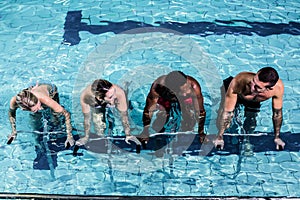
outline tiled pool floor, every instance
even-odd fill
[[[300,120],[299,89],[300,81],[299,68],[300,49],[299,3],[295,1],[256,1],[248,2],[204,1],[95,1],[75,2],[65,0],[52,2],[26,1],[0,1],[0,68],[1,94],[0,104],[1,114],[0,177],[0,193],[5,196],[41,198],[41,194],[58,195],[67,195],[59,198],[119,198],[128,196],[152,197],[204,197],[211,198],[234,197],[245,198],[258,197],[265,198],[300,197],[299,184],[300,176],[299,167],[300,159],[299,147]],[[18,130],[24,131],[12,145],[6,145],[6,136],[11,132],[7,116],[10,98],[30,83],[39,80],[53,81],[59,88],[62,104],[72,112],[72,119],[75,128],[82,129],[82,116],[78,100],[78,94],[83,84],[97,76],[102,76],[122,85],[126,79],[132,80],[129,98],[136,107],[131,112],[136,133],[140,130],[140,117],[146,89],[157,76],[171,69],[179,69],[195,76],[203,85],[208,119],[206,123],[206,131],[212,138],[216,133],[215,120],[220,98],[218,89],[220,81],[230,75],[234,75],[241,71],[256,71],[259,67],[270,65],[276,68],[285,84],[284,109],[284,120],[282,128],[282,136],[287,144],[285,151],[276,151],[271,134],[258,137],[249,137],[254,151],[252,156],[245,156],[242,151],[242,138],[238,137],[226,136],[226,148],[222,151],[218,151],[209,144],[201,147],[197,144],[198,139],[193,137],[187,150],[187,144],[172,143],[172,148],[156,151],[154,142],[137,154],[134,146],[127,146],[121,140],[113,146],[112,153],[106,153],[108,147],[96,140],[90,143],[87,149],[80,149],[77,156],[72,156],[72,150],[63,150],[63,138],[47,141],[51,151],[37,152],[32,142],[33,138],[25,114],[18,114]],[[270,101],[263,105],[259,118],[257,130],[263,133],[272,133]],[[76,18],[66,19],[69,11],[75,11],[83,15],[80,21]],[[117,130],[116,137],[123,137]],[[203,73],[199,74],[199,66]]]

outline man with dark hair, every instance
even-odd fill
[[[111,109],[114,107],[116,107],[121,117],[122,123],[126,137],[125,142],[129,143],[130,140],[140,145],[140,143],[135,136],[130,135],[130,128],[128,116],[128,111],[127,98],[124,90],[120,87],[106,80],[100,79],[96,79],[92,84],[87,86],[81,93],[80,101],[84,118],[84,128],[85,136],[80,139],[81,140],[76,141],[76,145],[79,146],[85,145],[89,139],[91,125],[90,125],[92,117],[94,124],[94,128],[98,136],[104,137],[104,131],[107,129],[106,122],[107,121],[109,125],[108,130],[113,128],[112,120],[107,119],[106,121],[107,109],[105,108]]]
[[[205,140],[204,127],[206,113],[204,108],[203,97],[201,92],[201,88],[197,80],[190,76],[185,75],[182,71],[173,71],[168,74],[161,76],[154,81],[147,96],[146,103],[143,114],[143,122],[144,128],[140,137],[142,141],[149,141],[149,130],[154,110],[159,112],[156,113],[156,120],[152,123],[152,127],[155,131],[160,133],[165,132],[174,132],[178,131],[180,126],[181,131],[192,131],[197,121],[198,123],[198,132],[200,136],[200,140],[201,144]]]
[[[237,116],[238,109],[236,108],[240,105],[244,105],[244,119],[243,128],[246,133],[252,133],[256,127],[256,118],[257,114],[260,110],[261,102],[266,100],[272,98],[273,122],[275,137],[274,141],[278,150],[284,148],[285,144],[279,137],[282,123],[282,111],[284,88],[283,82],[279,77],[277,71],[271,67],[266,67],[259,70],[256,74],[251,72],[242,72],[234,77],[230,77],[224,80],[225,95],[222,110],[220,113],[218,125],[219,131],[217,139],[214,142],[216,147],[223,149],[224,145],[223,136],[224,131],[229,128],[234,115]]]

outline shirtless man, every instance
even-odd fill
[[[67,138],[65,142],[65,146],[68,147],[73,146],[75,142],[71,133],[72,129],[70,116],[69,112],[64,109],[59,103],[59,99],[57,89],[55,85],[51,84],[37,84],[36,85],[23,90],[18,94],[11,99],[10,104],[9,115],[9,119],[11,124],[12,132],[8,140],[7,144],[9,144],[15,139],[17,135],[16,126],[16,110],[19,108],[26,111],[29,111],[35,114],[47,107],[51,108],[56,116],[61,114],[64,115],[65,119],[66,126]]]
[[[89,141],[91,117],[92,119],[93,117],[94,127],[97,135],[104,136],[104,132],[106,128],[106,108],[113,109],[111,108],[116,107],[119,112],[121,116],[122,123],[126,137],[125,142],[129,144],[129,140],[134,141],[138,146],[140,143],[135,136],[130,135],[130,127],[128,117],[128,112],[127,99],[124,90],[118,86],[109,82],[108,80],[99,79],[94,81],[92,85],[88,85],[81,93],[80,101],[84,118],[84,128],[85,136],[76,142],[76,146],[80,146],[84,145]]]
[[[285,144],[279,137],[280,133],[280,129],[282,124],[282,108],[283,102],[284,86],[282,81],[279,77],[277,71],[271,67],[266,67],[259,70],[256,74],[251,72],[243,72],[239,73],[236,77],[227,79],[223,82],[226,90],[225,99],[219,122],[219,131],[217,139],[214,142],[215,146],[223,149],[224,145],[223,134],[226,129],[230,127],[231,121],[233,117],[235,108],[237,104],[243,104],[245,107],[245,116],[246,118],[244,124],[245,125],[246,120],[255,120],[256,114],[250,114],[250,117],[247,117],[247,113],[255,113],[259,112],[260,107],[260,103],[268,99],[272,98],[273,122],[275,137],[274,141],[276,145],[276,149],[284,149]],[[245,127],[246,132],[252,131],[256,127],[251,127],[251,124],[255,126],[257,121],[248,123],[250,127]],[[226,82],[228,82],[227,87]]]
[[[152,128],[158,132],[176,132],[181,125],[181,131],[192,131],[197,121],[198,121],[198,131],[201,143],[205,140],[204,127],[206,113],[204,108],[203,97],[201,92],[201,88],[197,80],[190,76],[185,75],[182,71],[173,71],[168,74],[161,76],[155,80],[151,87],[146,100],[146,104],[144,108],[143,117],[143,124],[144,128],[140,137],[142,141],[149,141],[149,130],[153,113],[156,110],[160,111],[156,115],[156,119],[153,123]]]

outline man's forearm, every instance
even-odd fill
[[[204,110],[202,111],[201,111],[198,117],[198,133],[200,134],[204,134],[204,127],[206,116],[206,111]]]
[[[9,111],[8,116],[9,114],[9,120],[11,125],[12,131],[12,132],[15,136],[17,134],[16,127],[16,111],[15,109],[11,109],[10,107]]]
[[[230,127],[231,122],[233,115],[233,111],[223,111],[222,114],[220,121],[219,128],[219,137],[222,137],[224,133],[225,130]]]
[[[272,116],[274,130],[275,138],[279,138],[280,131],[282,124],[283,117],[282,116],[282,108],[280,109],[273,109],[273,118]]]
[[[64,116],[65,117],[66,131],[68,135],[68,136],[72,136],[71,132],[72,132],[71,117],[69,112],[64,109],[62,112],[62,113]]]
[[[120,111],[122,122],[122,123],[124,130],[126,136],[129,136],[130,134],[130,128],[128,116],[128,112],[126,111]]]
[[[91,117],[90,112],[88,113],[83,113],[84,115],[84,132],[86,137],[89,137],[90,129],[90,125],[91,127],[90,123],[91,121]]]
[[[153,110],[155,110],[156,105],[158,97],[159,96],[154,96],[154,95],[150,93],[150,95],[149,93],[146,100],[146,104],[143,111],[143,119],[142,117],[143,125],[144,127],[148,127],[150,126],[153,113]]]
[[[150,126],[152,115],[152,111],[151,113],[148,109],[144,109],[143,114],[143,120],[142,118],[143,122],[143,126],[145,127],[146,126]]]

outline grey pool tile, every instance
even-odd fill
[[[252,172],[257,171],[258,165],[254,163],[241,163],[241,171],[246,172]]]
[[[300,153],[298,152],[290,152],[291,157],[293,162],[300,162]],[[298,141],[294,141],[300,146],[299,142],[300,142],[300,140],[298,143]]]
[[[291,171],[300,171],[300,167],[298,162],[284,162],[280,163],[280,164],[283,169],[285,169]]]
[[[294,172],[292,171],[282,171],[284,172],[277,173],[273,173],[271,174],[273,182],[275,183],[273,184],[298,184],[299,182],[299,180],[294,176]]]
[[[240,193],[236,196],[248,196],[252,197],[254,196],[258,197],[260,196],[264,196],[264,192],[261,185],[254,185],[253,183],[249,182],[250,183],[245,185],[241,184],[237,185],[237,189],[239,192]]]
[[[297,109],[298,105],[298,101],[295,97],[291,96],[287,96],[286,98],[288,98],[288,101],[284,101],[284,105],[285,109],[283,110],[284,114],[289,114],[289,110],[292,109]],[[291,117],[293,117],[292,115]]]
[[[220,185],[222,184],[218,185],[217,185],[213,187],[214,195],[215,196],[223,196],[227,194],[231,194],[233,196],[239,196],[239,192],[237,186],[238,185],[224,184]]]
[[[186,183],[185,184],[185,180],[183,180],[179,182],[177,182],[173,180],[169,180],[169,181],[164,182],[164,194],[167,195],[171,196],[176,195],[183,195],[187,194],[187,195],[191,194],[191,185]]]
[[[276,182],[267,182],[263,184],[262,183],[262,187],[264,192],[264,196],[276,196],[274,197],[279,196],[277,197],[285,196],[289,196],[289,193],[285,184],[276,184]]]
[[[294,126],[296,126],[292,128],[292,132],[300,132],[300,127],[298,128],[299,127],[295,127],[300,123],[295,123],[297,124],[290,124]]]
[[[300,112],[296,109],[291,109],[293,110],[289,110],[289,114],[291,117],[288,121],[289,124],[299,124],[300,122],[299,123],[300,116]]]
[[[289,195],[286,196],[288,197],[299,197],[299,190],[300,186],[299,182],[295,184],[286,184],[287,190]]]
[[[255,153],[255,157],[257,160],[257,164],[259,164],[268,163],[269,161],[266,155],[271,154],[272,156],[273,152],[271,151],[268,151],[264,152],[259,152]],[[255,159],[254,160],[255,162]]]
[[[296,63],[289,63],[292,62],[296,62],[294,61],[287,61],[287,65],[291,67],[292,68],[294,69],[292,70],[288,70],[286,71],[288,75],[288,80],[290,81],[294,81],[292,82],[297,81],[299,81],[300,75],[298,73],[294,73],[294,70],[297,71],[300,69],[299,66],[298,68]]]
[[[291,159],[290,152],[284,151],[280,152],[277,152],[273,155],[269,155],[267,156],[270,162],[280,163],[284,162],[288,162],[292,160]]]
[[[273,163],[261,163],[263,164],[258,164],[258,169],[257,167],[258,172],[267,173],[271,173],[282,172],[283,169],[281,168],[279,164]]]
[[[260,185],[266,182],[268,182],[272,180],[271,174],[270,173],[258,172],[247,172],[248,180],[249,182],[254,184],[256,185]]]

